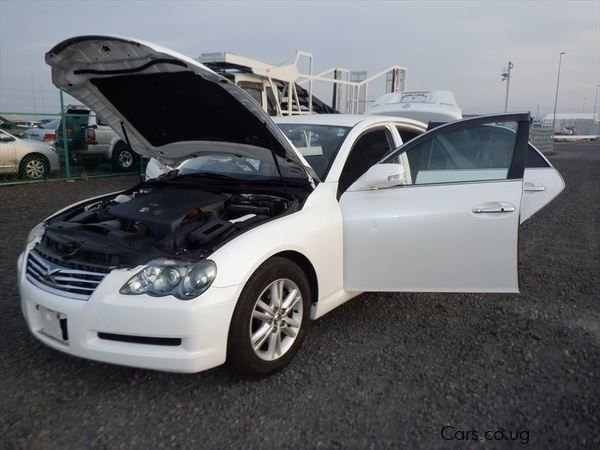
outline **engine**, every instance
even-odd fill
[[[146,187],[142,186],[135,191],[69,211],[54,218],[49,222],[43,239],[37,249],[49,257],[107,267],[132,267],[157,257],[184,256],[199,259],[209,254],[220,245],[244,231],[297,207],[298,201],[284,196],[260,193],[241,193],[173,186]]]

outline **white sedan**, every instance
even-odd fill
[[[83,36],[63,41],[47,53],[54,84],[96,111],[135,151],[171,167],[181,167],[122,192],[89,199],[59,211],[33,229],[18,263],[22,311],[33,334],[47,345],[73,355],[106,362],[167,371],[196,372],[229,362],[236,370],[262,377],[283,368],[298,351],[309,323],[364,291],[518,292],[517,247],[519,225],[556,196],[564,187],[560,174],[527,142],[529,114],[507,114],[463,120],[425,131],[423,123],[400,119],[335,116],[272,119],[241,89],[194,60],[150,43],[117,37]]]

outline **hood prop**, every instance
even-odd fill
[[[121,129],[123,133],[123,136],[127,144],[132,151],[133,151],[133,149],[130,143],[129,137],[124,125],[123,121],[120,122]],[[141,165],[138,165],[138,169],[137,172],[141,183],[145,182],[141,174]]]

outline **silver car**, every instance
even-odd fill
[[[18,174],[20,177],[31,180],[40,180],[48,177],[51,172],[59,170],[60,166],[58,156],[53,147],[49,145],[31,140],[24,140],[16,137],[4,131],[0,130],[0,174]]]
[[[56,118],[38,127],[27,129],[24,133],[24,138],[27,139],[43,142],[50,144],[56,143],[58,132],[58,128],[60,124],[60,118]]]

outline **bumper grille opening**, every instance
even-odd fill
[[[98,332],[98,337],[102,339],[114,341],[131,343],[151,345],[172,346],[180,346],[182,342],[182,338],[169,338],[151,337],[139,336],[125,335],[101,332]]]
[[[79,300],[88,300],[88,299],[106,275],[106,273],[95,272],[87,270],[76,269],[68,267],[61,261],[58,263],[46,255],[44,255],[33,249],[28,256],[26,268],[26,276],[28,280],[41,289],[54,294]]]

